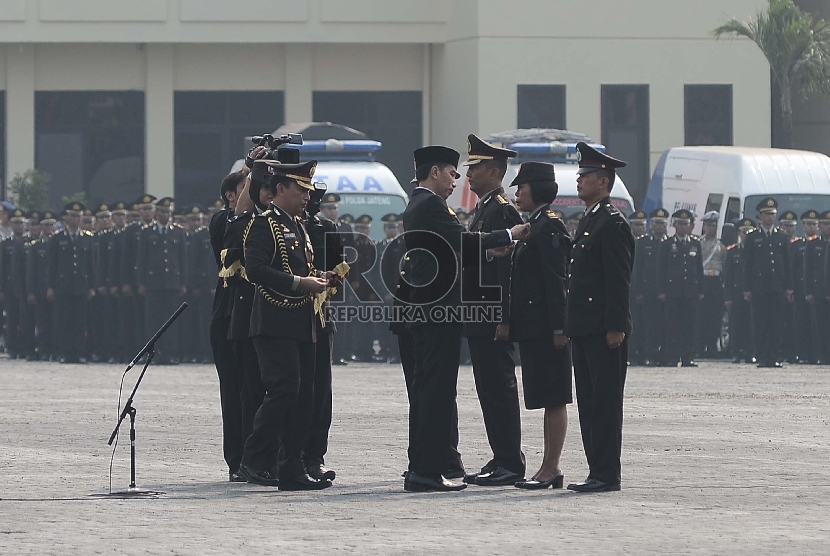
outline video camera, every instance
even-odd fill
[[[300,145],[304,144],[302,134],[289,133],[278,137],[268,134],[251,137],[254,148],[261,146],[267,146],[269,149],[263,159],[268,160],[274,160],[286,164],[300,164],[300,153],[299,149],[280,147],[287,144]]]
[[[310,194],[310,198],[306,206],[306,211],[309,217],[312,217],[319,213],[322,200],[327,190],[327,186],[325,182],[318,181],[313,183],[314,191]]]

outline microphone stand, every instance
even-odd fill
[[[112,445],[125,418],[129,415],[130,421],[131,467],[131,479],[129,488],[125,491],[110,493],[114,497],[149,496],[164,494],[163,492],[151,491],[137,488],[135,478],[136,463],[135,440],[135,422],[136,410],[133,405],[134,397],[147,370],[155,354],[155,344],[164,333],[187,307],[187,303],[183,302],[132,360],[126,368],[125,373],[135,366],[146,353],[147,358],[137,381],[120,415],[117,423],[108,441],[108,445]]]

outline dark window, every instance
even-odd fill
[[[601,91],[602,142],[606,147],[609,155],[627,162],[627,166],[618,171],[634,199],[637,206],[641,205],[644,199],[650,176],[650,168],[649,89],[648,85],[603,85]]]
[[[280,91],[176,91],[174,99],[175,141],[175,196],[179,207],[194,203],[208,203],[219,196],[219,188],[222,180],[229,172],[234,162],[246,155],[245,137],[273,132],[284,123],[284,93]]]
[[[0,91],[0,178],[2,181],[2,191],[0,191],[0,198],[5,199],[7,194],[6,187],[6,135],[5,131],[6,125],[6,98],[5,91]]]
[[[366,91],[356,92],[334,91],[314,91],[313,96],[313,120],[318,121],[326,121],[351,127],[363,132],[371,139],[381,142],[384,146],[377,154],[377,160],[390,168],[402,185],[408,185],[413,176],[413,151],[422,145],[422,93],[418,91],[384,92]]]
[[[722,145],[731,146],[733,142],[733,98],[732,85],[685,85],[685,145],[689,146],[702,145]]]
[[[720,212],[722,206],[723,200],[723,194],[716,194],[712,193],[708,197],[706,205],[705,212],[716,211]]]
[[[741,216],[740,198],[735,197],[729,197],[727,204],[727,209],[725,218],[724,222],[732,223],[736,223],[740,220]]]
[[[534,128],[541,128],[566,129],[566,85],[517,85],[517,102],[518,112],[517,123],[519,129]]]
[[[145,117],[145,95],[139,91],[36,91],[35,97],[36,167],[52,176],[50,188],[50,202],[53,207],[63,207],[62,198],[84,193],[90,204],[120,200],[132,201],[144,191]]]

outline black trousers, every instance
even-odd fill
[[[304,463],[307,465],[324,464],[324,457],[327,452],[329,432],[332,420],[332,368],[331,363],[334,334],[326,331],[317,318],[317,341],[315,345],[315,365],[313,407],[308,435],[303,452]]]
[[[242,401],[244,377],[237,364],[233,349],[233,341],[227,339],[227,335],[230,318],[210,320],[210,340],[215,364],[219,380],[220,398],[223,432],[223,455],[230,471],[237,472],[241,460],[246,436],[243,432],[242,411]]]
[[[646,300],[641,306],[641,315],[642,325],[638,325],[635,321],[635,329],[631,335],[640,334],[643,338],[645,358],[652,362],[661,362],[665,360],[667,355],[667,347],[665,341],[665,304],[658,300]]]
[[[461,343],[461,325],[447,325],[425,324],[412,329],[414,343],[415,363],[410,398],[410,446],[409,470],[424,475],[439,475],[447,472],[447,447],[452,445],[455,426],[457,421],[456,392]]]
[[[665,305],[665,318],[667,333],[667,341],[668,347],[664,362],[673,367],[679,360],[684,363],[692,361],[695,356],[695,334],[698,311],[698,297],[688,299],[667,298]]]
[[[492,463],[513,472],[524,476],[526,465],[525,456],[521,449],[521,429],[520,408],[514,358],[514,343],[507,341],[497,341],[490,337],[468,337],[468,341],[472,362],[474,379],[489,443],[494,455]]]
[[[621,458],[624,387],[627,369],[627,339],[616,349],[609,349],[604,335],[572,338],[572,353],[580,424],[584,449],[589,467],[589,477],[609,484],[619,484],[621,480]]]
[[[208,291],[202,291],[197,303],[199,315],[198,324],[199,333],[198,334],[198,340],[199,346],[198,350],[199,358],[204,362],[210,361],[212,351],[210,341],[210,326],[213,304],[213,295]]]
[[[37,350],[40,357],[43,361],[55,353],[54,340],[54,302],[49,301],[43,296],[38,296],[35,307],[36,331]]]
[[[144,297],[146,310],[145,335],[148,339],[158,330],[175,311],[181,303],[182,299],[179,290],[148,290]],[[179,361],[181,356],[180,331],[179,323],[174,323],[156,343],[156,358],[161,362]]]
[[[755,354],[760,364],[765,365],[775,363],[779,355],[782,341],[783,327],[781,316],[787,302],[782,291],[777,293],[754,293],[751,301]]]
[[[24,356],[26,355],[21,344],[21,300],[10,292],[5,301],[4,306],[6,316],[4,325],[5,329],[5,343],[6,351],[10,357]]]
[[[85,337],[88,319],[88,301],[86,295],[56,295],[54,306],[54,325],[57,355],[72,360],[76,360],[85,356]]]
[[[751,309],[750,304],[743,299],[742,294],[740,298],[734,300],[730,314],[730,325],[729,325],[731,349],[733,357],[747,359],[752,357],[754,353],[753,345],[752,332]]]
[[[238,371],[241,375],[240,383],[241,387],[242,403],[241,409],[242,415],[242,427],[243,439],[247,439],[253,429],[253,423],[256,413],[261,405],[265,394],[265,389],[262,383],[261,372],[257,354],[252,338],[248,338],[232,340],[232,347]],[[273,464],[276,464],[276,453],[275,451]]]
[[[814,361],[820,361],[826,364],[830,361],[830,334],[828,334],[828,325],[830,325],[830,316],[827,311],[830,311],[830,303],[825,299],[816,297],[814,305],[810,306],[812,315],[812,343],[815,347],[815,352]]]
[[[407,391],[410,409],[409,418],[409,433],[410,444],[408,448],[408,458],[412,460],[413,454],[411,441],[414,437],[417,423],[417,408],[413,384],[415,372],[415,347],[414,338],[411,330],[406,330],[398,333],[398,343]],[[453,403],[452,429],[450,443],[446,448],[445,469],[449,472],[464,472],[464,466],[458,448],[459,437],[457,404]],[[416,415],[413,419],[413,409]]]
[[[704,295],[704,299],[700,301],[698,314],[697,339],[696,352],[702,356],[705,352],[708,357],[718,357],[717,342],[721,335],[723,312],[723,284],[721,276],[704,276],[701,285],[701,291]]]
[[[21,354],[28,356],[34,355],[36,346],[36,304],[29,304],[27,298],[20,299],[21,312],[20,329],[20,334],[19,338]]]
[[[117,357],[123,362],[130,360],[135,354],[144,344],[138,345],[136,330],[135,309],[134,297],[120,294],[117,298],[116,305],[118,309],[119,319],[117,330],[118,337],[117,342]]]
[[[133,305],[133,313],[135,321],[133,332],[133,337],[129,340],[131,345],[136,348],[132,350],[133,354],[143,347],[156,331],[158,327],[150,332],[150,335],[146,334],[149,327],[147,325],[147,305],[146,296],[139,295],[134,287],[133,295],[131,297]]]
[[[113,298],[108,295],[102,295],[96,291],[96,295],[89,301],[89,310],[91,318],[88,336],[87,352],[97,360],[101,360],[106,361],[109,357],[113,339],[112,331],[118,325],[114,320],[114,313]]]
[[[815,349],[812,336],[813,325],[812,327],[811,307],[805,300],[803,295],[797,295],[793,304],[794,310],[794,327],[796,346],[796,353],[799,359],[807,362],[816,360]]]
[[[633,323],[633,329],[629,345],[630,347],[629,354],[632,364],[642,364],[648,358],[647,353],[647,329],[645,313],[645,305],[636,303],[636,299],[632,299],[630,305]]]
[[[313,388],[315,361],[315,346],[313,342],[305,342],[287,338],[256,336],[253,340],[260,364],[262,379],[266,392],[262,404],[256,414],[252,433],[246,440],[242,463],[257,470],[271,468],[273,454],[279,446],[279,474],[281,479],[290,479],[305,472],[301,455],[310,424],[313,407]]]

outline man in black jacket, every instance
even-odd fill
[[[244,242],[244,253],[247,276],[256,286],[250,331],[257,353],[266,394],[254,420],[253,431],[246,441],[240,472],[251,482],[268,486],[278,486],[282,490],[318,490],[332,486],[329,479],[314,479],[307,474],[302,461],[302,451],[312,415],[316,331],[314,305],[314,296],[339,283],[331,274],[314,270],[311,244],[300,218],[314,188],[311,181],[317,161],[300,164],[282,164],[272,161],[256,160],[251,178],[275,189],[271,208],[252,220]],[[269,467],[277,443],[279,447],[279,472],[277,477]]]
[[[640,309],[641,321],[634,320],[634,333],[642,338],[643,361],[646,366],[662,366],[662,361],[666,356],[664,310],[664,304],[657,299],[658,257],[659,247],[665,240],[669,214],[664,208],[657,208],[650,213],[652,231],[636,240],[636,253],[631,287],[635,303]]]
[[[36,354],[34,358],[45,361],[49,360],[53,353],[53,302],[46,300],[47,287],[48,252],[49,240],[53,233],[56,221],[54,213],[46,210],[41,217],[41,235],[28,245],[28,251],[26,259],[26,291],[29,311],[34,311],[36,330]]]
[[[626,220],[610,202],[609,196],[615,180],[617,168],[625,167],[626,163],[601,153],[581,141],[577,144],[579,163],[577,192],[587,208],[575,232],[570,270],[565,333],[572,339],[572,353],[582,439],[590,474],[585,482],[568,485],[568,489],[583,492],[598,492],[620,490],[620,460],[622,437],[623,395],[627,366],[627,340],[632,328],[629,302],[635,241]]]
[[[462,335],[467,338],[476,386],[488,439],[494,456],[478,473],[467,474],[464,483],[486,486],[512,485],[524,478],[526,467],[525,456],[521,449],[521,428],[518,386],[516,379],[513,342],[509,341],[511,256],[488,260],[484,256],[480,263],[464,269],[462,286],[465,299],[477,300],[480,307],[500,308],[499,320],[465,322]],[[507,169],[507,161],[518,154],[514,151],[490,145],[471,133],[468,137],[467,177],[471,191],[477,195],[479,200],[471,216],[468,229],[474,232],[489,232],[506,229],[522,223],[521,216],[515,206],[505,197],[502,182]]]
[[[467,484],[454,484],[443,477],[447,463],[447,447],[451,444],[452,428],[461,342],[462,321],[454,317],[462,308],[458,276],[459,264],[458,258],[464,242],[464,257],[472,253],[473,265],[482,256],[481,249],[504,248],[511,245],[514,233],[520,240],[530,227],[524,224],[488,233],[467,232],[446,202],[456,184],[459,153],[444,146],[427,146],[415,151],[416,177],[418,184],[403,215],[407,250],[411,265],[405,277],[413,286],[409,300],[419,311],[408,326],[413,330],[415,365],[410,404],[410,420],[415,422],[410,427],[409,466],[404,485],[406,491],[461,491]],[[504,249],[496,254],[505,255],[508,251]]]

